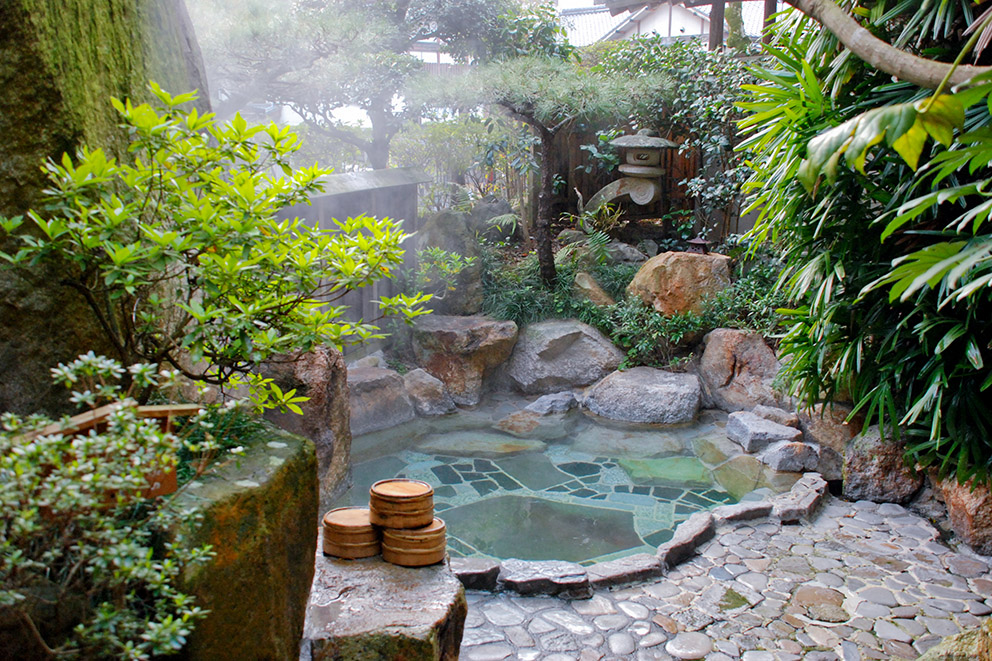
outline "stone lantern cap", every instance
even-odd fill
[[[611,141],[610,144],[617,147],[632,149],[656,149],[675,148],[679,146],[671,141],[660,137],[657,131],[649,129],[641,129],[634,135],[627,135],[621,136]]]

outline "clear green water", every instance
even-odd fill
[[[522,421],[510,417],[532,401],[514,396],[494,396],[477,407],[440,418],[426,419],[354,439],[352,448],[353,486],[335,505],[367,505],[369,487],[381,478],[406,477],[426,481],[435,488],[435,510],[447,524],[449,553],[454,556],[568,560],[586,563],[650,551],[671,538],[675,526],[695,512],[736,501],[756,489],[787,490],[799,475],[772,471],[741,451],[724,433],[726,413],[704,410],[696,424],[679,428],[615,423],[577,411]]]

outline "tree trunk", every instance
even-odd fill
[[[553,156],[553,135],[542,131],[541,156],[541,185],[538,197],[537,214],[535,228],[537,251],[541,280],[548,289],[554,288],[556,280],[556,272],[552,247],[551,226],[553,211],[553,195],[555,168],[555,160]]]

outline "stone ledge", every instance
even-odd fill
[[[771,498],[773,508],[771,516],[784,524],[798,523],[800,519],[812,515],[822,501],[827,489],[827,483],[819,473],[807,473],[795,483],[789,492]]]
[[[450,565],[452,570],[466,589],[496,591],[500,570],[500,561],[484,558],[451,558]]]
[[[663,575],[664,571],[664,565],[658,557],[647,553],[641,553],[609,561],[595,563],[587,568],[590,583],[594,589],[619,585],[651,579]]]
[[[715,508],[711,511],[718,523],[752,520],[766,517],[772,513],[773,507],[771,503],[767,501],[760,501],[756,502],[748,502],[722,506]]]
[[[503,589],[514,591],[522,595],[554,595],[563,597],[584,599],[592,597],[592,590],[587,570],[576,563],[561,561],[528,561],[516,559],[509,559],[502,561],[497,586]]]
[[[657,555],[667,567],[672,567],[686,559],[703,543],[713,538],[716,531],[714,516],[709,512],[697,512],[681,523],[676,529],[672,539],[658,547]]]

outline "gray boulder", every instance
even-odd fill
[[[648,261],[648,256],[630,244],[615,241],[608,244],[606,248],[608,254],[611,261],[615,263],[640,263]]]
[[[759,334],[733,329],[717,329],[704,336],[705,349],[700,360],[698,371],[704,386],[715,407],[728,412],[751,409],[757,405],[779,406],[783,399],[772,389],[772,383],[780,368],[780,364],[771,349]]]
[[[799,472],[816,470],[819,458],[819,449],[815,446],[800,442],[780,442],[770,446],[759,455],[758,459],[766,465],[777,471]]]
[[[564,413],[575,407],[578,403],[573,393],[569,391],[562,392],[544,395],[525,407],[524,410],[533,412],[541,415],[545,415],[559,413]]]
[[[373,367],[349,369],[348,376],[351,433],[355,436],[392,427],[415,419],[416,415],[414,407],[406,390],[403,377],[393,370]]]
[[[903,456],[905,449],[904,444],[896,442],[889,434],[883,441],[879,428],[876,424],[851,440],[844,455],[843,480],[843,495],[852,500],[867,500],[875,502],[906,503],[918,492],[923,483],[923,473],[906,466]]]
[[[307,401],[299,403],[303,415],[288,411],[283,412],[273,409],[266,412],[265,418],[282,429],[311,439],[316,447],[321,505],[328,505],[343,488],[350,465],[351,434],[347,372],[341,353],[331,347],[321,346],[308,353],[297,356],[294,360],[277,360],[263,365],[263,374],[272,379],[285,391],[295,389],[298,395],[308,397]]]
[[[408,373],[403,376],[404,386],[417,414],[421,416],[435,416],[447,414],[455,410],[456,406],[450,395],[442,382],[424,370],[419,368]]]
[[[601,333],[593,327],[574,320],[552,320],[525,326],[505,368],[505,374],[514,389],[525,394],[547,394],[593,383],[616,369],[623,357],[622,353]]]
[[[726,431],[728,438],[742,446],[746,452],[751,453],[761,452],[770,445],[780,442],[799,442],[802,438],[802,432],[797,429],[778,424],[749,412],[740,411],[729,414],[727,422]]]
[[[582,405],[591,412],[607,418],[632,422],[670,424],[680,424],[693,422],[700,406],[701,391],[698,378],[694,375],[673,373],[647,367],[638,367],[630,370],[613,372],[586,392],[582,400]]]

